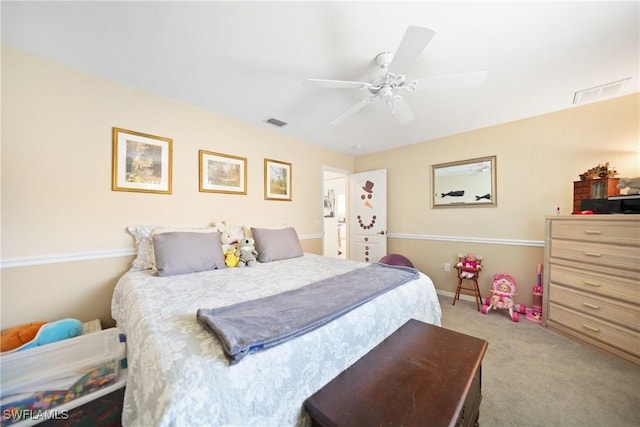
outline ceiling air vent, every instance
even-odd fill
[[[620,93],[631,78],[624,79],[587,89],[575,92],[573,102],[573,104],[582,104],[596,101],[602,99],[612,97]]]
[[[287,123],[283,121],[274,118],[270,118],[265,121],[268,123],[278,127],[282,127],[286,125],[287,125]]]

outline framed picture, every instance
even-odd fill
[[[485,157],[433,165],[431,169],[432,195],[432,208],[497,206],[496,165],[496,156]]]
[[[292,201],[292,165],[289,163],[264,158],[264,186],[265,200],[275,200]]]
[[[137,132],[114,127],[112,131],[112,190],[117,191],[146,192],[151,193],[172,194],[172,139]]]
[[[247,159],[242,157],[233,156],[209,151],[199,150],[199,192],[208,192],[247,195],[247,189],[246,182],[247,174]]]

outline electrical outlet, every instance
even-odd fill
[[[444,266],[444,271],[446,272],[450,272],[451,270],[451,264],[449,263],[445,263]]]

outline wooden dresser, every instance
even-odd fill
[[[543,317],[543,324],[549,328],[640,366],[640,215],[548,216],[546,223]]]

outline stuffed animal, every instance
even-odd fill
[[[41,321],[37,321],[16,326],[2,331],[1,338],[0,351],[4,352],[18,348],[34,339],[38,331],[47,322]]]
[[[508,310],[510,318],[515,322],[519,322],[519,313],[526,313],[526,306],[519,304],[514,304],[513,298],[516,294],[516,281],[510,274],[494,274],[492,289],[491,291],[493,295],[486,300],[482,308],[482,313],[486,314],[492,309],[504,309]]]
[[[626,192],[620,194],[633,195],[640,194],[640,177],[635,177],[633,178],[620,178],[618,185],[617,183],[617,188],[624,191],[627,188]]]
[[[222,250],[224,254],[231,249],[235,250],[238,246],[239,241],[244,238],[244,233],[242,227],[238,226],[230,225],[225,221],[220,222],[214,222],[214,226],[221,236]]]
[[[258,253],[256,250],[254,245],[255,243],[254,239],[250,238],[245,238],[240,241],[239,246],[236,253],[239,257],[238,267],[253,266],[257,265],[257,257]]]
[[[478,271],[482,269],[482,265],[478,264],[476,256],[472,253],[468,253],[465,258],[456,264],[456,267],[461,268],[460,277],[470,279],[474,277]]]
[[[2,331],[0,348],[1,352],[19,351],[51,343],[80,335],[82,332],[82,324],[78,319],[67,318],[52,322],[38,321],[20,325]]]
[[[237,254],[237,249],[236,249],[232,247],[225,252],[224,251],[225,264],[227,267],[232,268],[237,267],[239,262],[239,258]]]

